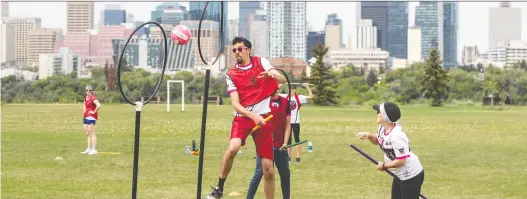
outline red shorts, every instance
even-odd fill
[[[262,158],[271,159],[269,160],[274,160],[273,143],[273,127],[271,123],[267,122],[264,126],[260,128],[251,134],[255,143],[256,149],[256,154]],[[243,147],[245,145],[245,141],[252,129],[252,128],[256,126],[253,120],[247,117],[234,117],[230,134],[230,139],[237,138],[241,138]]]

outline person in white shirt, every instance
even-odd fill
[[[392,199],[418,199],[420,194],[421,188],[424,181],[424,170],[417,155],[413,153],[409,145],[409,140],[398,121],[401,116],[400,108],[395,104],[390,102],[386,102],[379,105],[374,105],[373,109],[377,111],[377,123],[379,123],[377,134],[364,132],[360,132],[356,135],[358,139],[368,139],[372,144],[381,146],[379,147],[384,153],[384,163],[380,161],[376,167],[379,171],[384,171],[384,169],[390,169],[397,177],[393,179],[392,186]]]
[[[312,91],[307,83],[303,83],[302,86],[305,87],[308,91],[308,96],[302,95],[298,95],[296,91],[296,86],[292,86],[291,89],[290,105],[291,111],[291,120],[290,118],[291,128],[295,139],[295,143],[301,142],[300,141],[300,115],[299,111],[302,105],[307,103],[307,99],[312,99],[313,97]],[[302,147],[301,145],[297,145],[296,148],[296,162],[300,162],[300,158]],[[290,158],[291,156],[291,148],[288,148],[288,152]],[[281,94],[281,96],[286,98],[289,96],[286,94]],[[290,145],[291,143],[292,139],[290,136],[288,144]]]

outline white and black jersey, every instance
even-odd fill
[[[390,170],[401,180],[406,180],[414,177],[418,175],[423,169],[421,164],[417,155],[412,152],[410,147],[408,138],[399,125],[396,122],[395,125],[390,132],[386,132],[384,128],[380,124],[377,133],[377,141],[379,144],[381,149],[384,153],[384,159],[386,164],[396,159],[407,159],[404,165],[398,168],[391,168]]]

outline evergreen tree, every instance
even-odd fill
[[[423,86],[421,92],[424,92],[424,97],[428,99],[432,99],[431,106],[442,106],[442,99],[446,97],[447,93],[447,72],[442,68],[441,63],[439,52],[435,49],[431,49],[429,57],[426,64],[424,77],[421,83]]]
[[[366,80],[368,85],[370,88],[374,86],[377,81],[377,77],[374,70],[370,70],[369,72]]]
[[[313,91],[313,102],[318,105],[325,105],[323,106],[333,105],[338,103],[338,97],[336,90],[337,85],[333,82],[336,78],[331,68],[324,65],[323,59],[328,51],[328,49],[319,44],[314,47],[313,51],[313,55],[316,59],[316,62],[310,66],[311,68],[311,74],[309,78],[305,78],[309,81],[307,82],[314,84]]]

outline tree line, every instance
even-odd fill
[[[376,70],[369,70],[365,68],[350,65],[335,69],[328,67],[324,64],[324,59],[327,49],[322,46],[316,46],[313,51],[316,62],[311,65],[311,77],[303,76],[295,79],[291,73],[287,73],[292,82],[305,82],[315,84],[312,87],[314,98],[310,103],[326,106],[340,105],[344,106],[353,105],[368,105],[385,101],[390,101],[402,104],[426,103],[435,106],[453,103],[466,103],[481,104],[485,97],[492,96],[493,101],[501,104],[522,105],[527,104],[527,66],[524,62],[516,64],[512,67],[503,69],[491,66],[484,68],[480,66],[465,66],[448,69],[441,68],[441,59],[437,50],[432,49],[428,60],[403,68],[396,69],[380,68]],[[81,103],[85,94],[84,89],[86,85],[92,85],[96,92],[99,100],[104,103],[120,103],[124,102],[118,90],[117,81],[117,67],[106,64],[104,68],[92,68],[92,79],[76,79],[76,71],[66,75],[55,75],[43,80],[31,81],[24,81],[14,76],[8,76],[1,79],[2,103]],[[149,97],[153,92],[160,74],[155,74],[139,69],[131,69],[123,62],[121,81],[124,92],[130,100],[138,101],[142,97]],[[166,101],[166,80],[185,80],[185,103],[199,103],[199,99],[203,94],[205,75],[201,72],[179,72],[175,75],[165,75],[157,95]],[[220,96],[227,100],[225,76],[210,79],[209,96]],[[179,103],[181,99],[181,87],[177,86],[171,86],[171,103]],[[307,94],[304,88],[298,88],[300,94]],[[286,92],[287,88],[282,86],[282,91]]]

